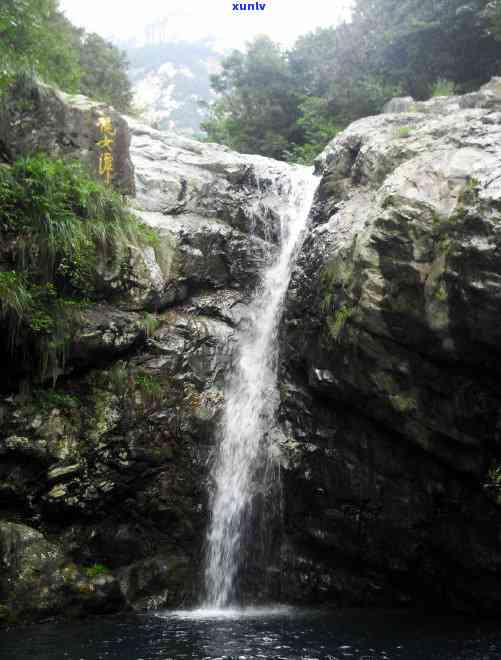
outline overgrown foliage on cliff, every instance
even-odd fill
[[[95,181],[80,163],[55,160],[41,155],[18,160],[13,166],[0,165],[0,326],[8,336],[7,354],[2,358],[15,361],[22,373],[24,365],[28,365],[34,380],[57,376],[64,364],[66,352],[81,311],[102,297],[99,287],[99,270],[105,264],[120,263],[128,244],[143,244],[154,240],[149,230],[127,211],[120,196],[109,188]]]
[[[0,92],[20,72],[36,75],[46,82],[51,83],[70,93],[79,92],[112,105],[122,113],[130,110],[132,97],[131,88],[127,75],[127,62],[122,52],[96,34],[89,34],[73,25],[58,9],[58,0],[1,0],[0,7]]]
[[[436,87],[437,81],[449,81],[448,89],[455,89],[460,93],[474,90],[493,76],[501,74],[501,0],[355,0],[351,23],[320,29],[299,39],[288,53],[268,39],[260,37],[247,46],[246,52],[235,52],[224,60],[222,73],[212,77],[212,84],[219,97],[211,106],[204,126],[209,138],[245,152],[258,153],[278,158],[308,161],[321,150],[338,129],[361,117],[379,112],[386,101],[394,95],[409,95],[421,100],[443,90]]]

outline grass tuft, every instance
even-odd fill
[[[120,195],[94,179],[81,163],[49,158],[41,154],[18,160],[10,167],[0,166],[0,327],[6,332],[11,356],[24,362],[34,374],[34,380],[42,380],[51,375],[54,381],[64,367],[68,346],[79,319],[79,311],[99,298],[100,279],[98,266],[100,262],[120,264],[130,245],[155,245],[156,236],[126,208]]]

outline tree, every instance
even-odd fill
[[[8,84],[19,71],[29,72],[38,75],[48,82],[56,84],[70,91],[77,91],[79,77],[78,56],[74,28],[57,9],[57,0],[2,0],[2,10],[0,14],[0,88]]]
[[[123,53],[97,35],[86,34],[84,30],[77,29],[58,9],[58,0],[1,0],[2,4],[0,15],[0,91],[20,73],[27,74],[41,78],[45,82],[53,84],[70,93],[81,92],[93,98],[113,104],[119,111],[128,111],[131,103],[131,88],[127,76],[127,63]]]
[[[219,94],[219,99],[209,107],[209,116],[202,126],[211,140],[223,139],[224,143],[243,152],[256,153],[278,158],[283,158],[288,146],[302,133],[297,123],[300,113],[299,106],[300,98],[295,89],[294,81],[289,68],[286,55],[281,48],[267,37],[259,37],[247,45],[245,53],[236,51],[223,61],[222,72],[211,79],[213,89]]]
[[[361,27],[361,32],[367,36],[372,49],[371,57],[373,69],[389,83],[400,85],[406,93],[420,99],[427,98],[432,84],[439,78],[448,79],[456,83],[461,92],[473,90],[498,72],[501,62],[499,45],[491,32],[486,10],[490,3],[486,0],[357,0],[352,23]]]
[[[96,34],[84,34],[81,40],[79,61],[81,72],[81,77],[79,87],[82,93],[106,102],[112,105],[120,112],[126,112],[130,110],[132,101],[132,95],[131,86],[127,74],[128,65],[125,53],[120,50]]]
[[[307,164],[311,163],[318,154],[332,138],[333,139],[340,128],[336,123],[335,116],[329,108],[329,101],[325,98],[313,96],[309,97],[305,97],[300,106],[300,116],[297,122],[298,126],[302,129],[302,140],[300,144],[293,145],[290,151],[289,159],[293,161]]]

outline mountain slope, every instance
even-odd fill
[[[136,47],[128,46],[127,53],[130,63],[130,77],[133,85],[136,105],[143,111],[144,119],[161,129],[175,130],[187,134],[195,134],[200,131],[200,124],[202,113],[198,101],[211,98],[210,75],[218,70],[221,55],[208,39],[194,42],[177,41],[170,43],[160,43]]]

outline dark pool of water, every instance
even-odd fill
[[[425,617],[405,613],[356,611],[324,612],[277,608],[224,613],[188,612],[166,612],[135,618],[108,619],[78,624],[48,624],[0,632],[0,659],[5,660],[137,660],[200,659],[249,660],[253,659],[298,660],[501,660],[501,624],[477,624],[466,619]]]

